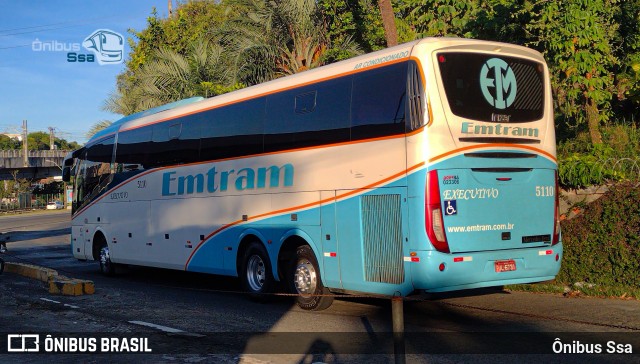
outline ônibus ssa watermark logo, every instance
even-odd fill
[[[124,58],[124,38],[120,33],[107,29],[98,29],[83,40],[82,44],[78,43],[67,43],[55,41],[41,41],[36,38],[32,43],[32,51],[41,51],[66,52],[67,56],[67,62],[90,63],[97,62],[101,65],[119,64],[123,62]],[[93,53],[82,53],[82,48]]]

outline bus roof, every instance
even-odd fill
[[[366,54],[292,75],[280,78],[210,98],[196,97],[178,101],[126,116],[115,122],[109,127],[95,134],[85,145],[89,145],[109,135],[114,134],[119,130],[127,130],[178,118],[182,116],[216,108],[228,104],[269,94],[275,92],[316,82],[368,68],[411,57],[413,48],[419,44],[436,43],[448,46],[468,44],[481,44],[493,46],[504,46],[504,43],[449,37],[430,37],[402,44],[397,46]],[[511,46],[531,51],[524,47],[508,44]]]

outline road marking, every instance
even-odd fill
[[[158,329],[159,330],[171,334],[183,336],[204,337],[204,335],[192,333],[187,332],[182,330],[169,327],[142,321],[128,321],[129,323],[142,326]]]
[[[66,307],[72,308],[75,309],[80,309],[80,307],[78,306],[73,305],[69,304],[64,304],[61,302],[45,298],[39,298],[44,301],[53,303],[58,304],[62,304]]]
[[[54,303],[58,304],[62,303],[61,302],[45,298],[40,298],[41,300]]]

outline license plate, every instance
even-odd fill
[[[505,260],[501,261],[496,261],[495,264],[495,272],[499,272],[498,273],[502,272],[511,271],[515,271],[516,269],[516,265],[515,260]]]

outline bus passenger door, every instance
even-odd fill
[[[321,191],[320,200],[329,202],[321,204],[321,242],[320,246],[322,250],[319,257],[322,262],[324,273],[322,277],[323,284],[328,287],[335,288],[342,288],[342,284],[340,276],[340,257],[338,254],[338,236],[336,233],[336,214],[335,191]]]

